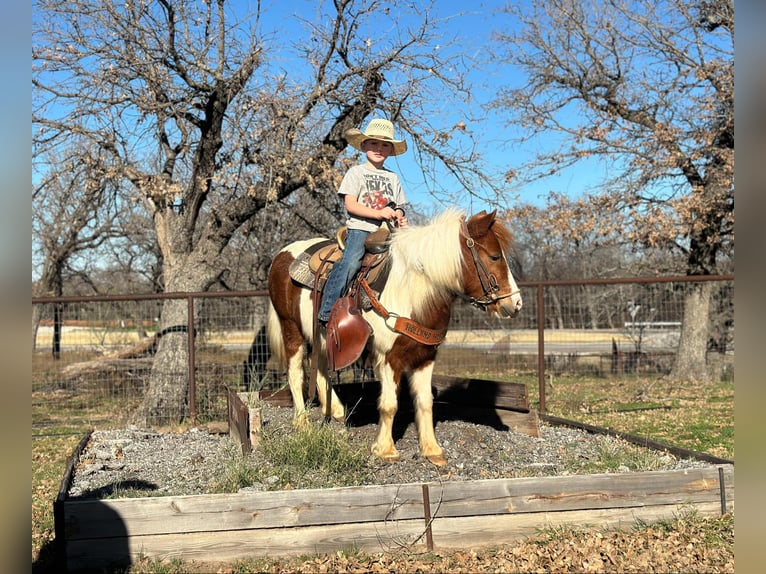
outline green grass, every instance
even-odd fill
[[[722,515],[719,519],[701,516],[694,507],[682,507],[672,519],[663,519],[650,523],[639,521],[635,527],[637,531],[643,531],[651,528],[664,533],[684,533],[688,538],[700,540],[707,546],[722,548],[731,548],[734,543],[734,514]]]
[[[266,466],[253,463],[250,458],[232,457],[226,474],[217,487],[218,492],[235,492],[240,488],[258,483],[271,490],[290,488],[318,487],[322,488],[360,485],[369,474],[369,455],[353,447],[348,441],[344,432],[333,426],[308,424],[288,435],[265,431],[258,447],[267,462]]]
[[[53,501],[58,492],[66,464],[66,459],[73,451],[82,436],[70,435],[66,436],[55,436],[33,439],[32,446],[32,551],[33,561],[37,556],[42,564],[48,564],[52,559],[50,546],[54,537]]]
[[[667,380],[636,377],[614,381],[577,376],[560,376],[546,391],[546,409],[549,414],[631,434],[675,446],[734,460],[734,382],[726,381],[711,385],[679,385]],[[529,389],[533,406],[539,403],[537,389]]]

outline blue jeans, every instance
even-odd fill
[[[322,302],[318,314],[318,320],[327,322],[332,307],[336,300],[342,296],[351,280],[361,268],[361,264],[365,251],[364,241],[370,232],[354,229],[349,229],[347,234],[342,258],[336,262],[331,270],[323,290]]]

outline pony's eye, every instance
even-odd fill
[[[495,262],[501,260],[502,256],[500,255],[490,255],[489,257],[490,261]]]

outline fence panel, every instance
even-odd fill
[[[284,385],[284,378],[268,360],[265,330],[267,300],[265,291],[240,293],[172,294],[91,298],[33,298],[33,344],[32,379],[33,433],[67,432],[62,413],[69,410],[80,424],[102,428],[128,424],[131,412],[140,404],[150,379],[164,299],[177,298],[193,302],[194,328],[192,362],[185,376],[193,383],[188,413],[195,422],[226,419],[226,387],[241,390]],[[520,315],[512,320],[495,319],[461,301],[455,306],[447,339],[441,346],[434,371],[446,375],[527,383],[535,406],[545,410],[545,385],[556,377],[573,376],[599,377],[612,383],[623,377],[658,376],[668,373],[677,351],[684,311],[684,296],[691,283],[688,278],[633,279],[606,281],[521,283],[524,307]],[[708,352],[716,354],[722,377],[733,377],[733,277],[704,278],[713,284]],[[342,382],[370,374],[351,370],[343,373]],[[46,408],[55,399],[56,409]]]

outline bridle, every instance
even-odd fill
[[[471,297],[461,293],[460,296],[474,306],[485,311],[491,305],[501,300],[515,295],[521,292],[519,289],[513,290],[504,294],[497,294],[499,287],[496,277],[490,272],[481,260],[478,254],[475,241],[471,236],[464,217],[461,223],[461,234],[465,239],[466,245],[470,250],[472,257],[483,292],[483,294],[480,298]],[[501,255],[508,266],[507,260],[504,253],[501,248]]]

